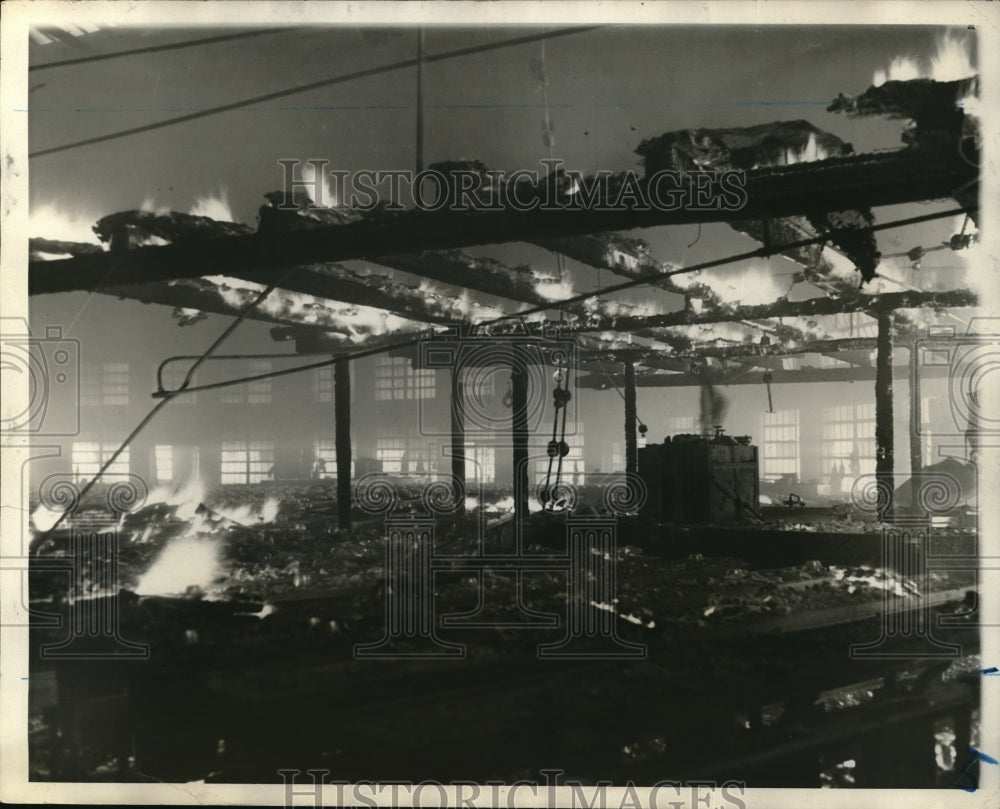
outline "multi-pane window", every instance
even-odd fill
[[[799,409],[788,409],[763,414],[762,473],[764,477],[772,479],[785,475],[793,475],[798,478],[800,471]]]
[[[72,446],[72,466],[73,474],[76,478],[85,480],[97,475],[101,468],[120,446],[116,443],[103,442],[74,442]],[[105,473],[109,475],[127,475],[129,471],[130,454],[127,446]]]
[[[258,380],[247,382],[248,389],[247,398],[249,404],[270,404],[272,400],[272,378]],[[273,364],[268,360],[253,360],[250,364],[249,376],[271,372]]]
[[[495,448],[491,446],[484,446],[466,445],[466,479],[472,483],[491,483],[496,479],[495,465]]]
[[[154,450],[154,472],[156,483],[168,483],[173,481],[174,474],[173,463],[173,448],[169,445],[155,445]]]
[[[402,470],[402,460],[406,452],[406,439],[399,437],[379,437],[376,442],[376,458],[380,463],[382,472],[388,474],[400,474]]]
[[[184,382],[190,363],[173,362],[167,365],[164,369],[162,375],[162,383],[165,390],[178,390]],[[172,403],[189,404],[195,404],[197,399],[197,392],[180,394],[172,399]],[[190,386],[194,386],[198,384],[193,376]]]
[[[222,442],[221,465],[221,483],[226,484],[235,484],[258,483],[271,478],[274,461],[274,443],[266,441],[255,441],[231,440]]]
[[[330,403],[334,401],[335,380],[335,373],[333,364],[314,369],[313,378],[314,400],[318,403]],[[351,401],[354,400],[356,362],[350,362],[349,371],[351,395]]]
[[[498,367],[474,367],[462,372],[462,384],[466,398],[475,397],[481,399],[495,395],[497,387],[496,382],[497,378],[502,375],[509,375],[509,369]]]
[[[834,405],[824,410],[824,420],[822,430],[822,473],[840,484],[838,493],[848,490],[859,475],[873,472],[875,459],[875,403]]]
[[[241,383],[239,384],[226,386],[219,389],[220,403],[225,404],[245,404],[247,401],[247,383]]]
[[[668,433],[670,436],[678,434],[688,434],[700,432],[695,423],[695,416],[676,416],[668,417],[666,421]]]
[[[81,384],[81,400],[83,404],[91,406],[108,405],[120,406],[129,404],[129,364],[122,362],[110,362],[95,366],[85,367]]]
[[[129,364],[122,362],[116,363],[105,363],[103,367],[102,382],[102,395],[103,403],[107,405],[129,405]]]
[[[569,453],[561,459],[561,468],[559,456],[555,457],[551,465],[551,473],[547,457],[535,462],[535,478],[540,483],[545,483],[547,476],[550,483],[554,485],[558,472],[560,481],[576,484],[583,484],[585,480],[584,445],[583,426],[582,422],[577,422],[574,430],[572,425],[568,425],[565,440],[569,447]]]
[[[319,474],[319,478],[329,479],[333,479],[337,478],[337,457],[335,439],[331,437],[320,437],[314,444],[314,460],[319,459],[323,461],[323,466]],[[354,475],[355,461],[352,456],[351,465],[351,474]]]
[[[314,397],[316,402],[325,403],[333,402],[334,381],[334,369],[332,365],[327,365],[314,370],[313,378],[314,380]]]
[[[375,400],[431,399],[436,396],[436,371],[427,369],[413,369],[409,358],[380,355],[375,366]]]
[[[437,472],[440,453],[438,445],[426,439],[416,438],[406,438],[395,436],[384,436],[376,439],[376,458],[381,464],[381,471],[388,474],[407,475],[432,475]]]

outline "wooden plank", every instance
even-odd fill
[[[29,294],[40,294],[208,275],[225,275],[235,267],[263,271],[269,280],[278,278],[289,267],[426,250],[539,239],[556,236],[689,223],[754,219],[950,198],[954,189],[977,178],[978,169],[947,149],[937,152],[908,150],[753,170],[746,173],[746,204],[738,210],[706,210],[683,205],[674,211],[650,206],[649,211],[614,207],[519,211],[514,210],[458,212],[413,211],[387,220],[367,220],[302,232],[289,239],[288,234],[259,234],[214,239],[203,244],[151,247],[51,261],[29,262]]]

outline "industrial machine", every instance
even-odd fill
[[[649,445],[639,450],[638,468],[647,490],[646,501],[640,511],[640,515],[653,520],[678,523],[732,522],[758,516],[759,486],[758,447],[750,445],[750,436],[730,437],[719,427],[713,437],[681,433],[665,440],[662,444]]]

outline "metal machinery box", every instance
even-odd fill
[[[719,432],[713,439],[697,435],[678,435],[661,443],[640,448],[638,456],[639,473],[647,489],[646,502],[640,510],[641,516],[660,521],[679,523],[705,523],[738,521],[757,513],[759,500],[759,471],[757,446],[751,446],[749,437],[732,438]]]

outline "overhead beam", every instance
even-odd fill
[[[822,316],[867,311],[876,306],[884,310],[919,308],[946,308],[975,306],[978,302],[978,296],[968,288],[940,292],[930,292],[911,290],[875,295],[859,295],[856,291],[847,297],[817,297],[799,301],[780,300],[771,303],[747,306],[733,306],[722,309],[696,312],[687,309],[658,315],[605,317],[578,324],[571,323],[564,327],[564,333],[583,333],[599,331],[635,332],[645,329],[786,317]]]
[[[234,267],[266,271],[268,280],[275,280],[288,267],[411,252],[536,239],[584,233],[703,222],[745,220],[950,198],[954,189],[977,178],[976,164],[943,147],[940,151],[906,150],[754,170],[746,172],[746,204],[738,210],[706,210],[687,205],[674,210],[659,209],[639,210],[616,207],[520,211],[514,210],[458,212],[415,211],[383,220],[366,220],[296,233],[294,238],[281,233],[226,237],[194,245],[166,245],[45,262],[29,262],[29,294],[96,289],[101,286],[160,281],[176,278],[227,274]],[[717,178],[710,191],[716,200],[724,194]]]
[[[422,322],[446,324],[469,316],[458,297],[431,293],[395,281],[385,276],[365,276],[333,263],[292,268],[280,278],[279,288],[319,298],[382,309],[405,318]],[[234,268],[227,273],[231,277],[259,284],[266,285],[273,274],[267,270]]]
[[[822,369],[809,367],[795,370],[776,369],[771,371],[773,384],[851,383],[856,382],[872,383],[875,379],[875,369],[855,367]],[[657,388],[696,387],[700,385],[698,376],[687,373],[667,373],[645,374],[636,372],[636,388]],[[609,377],[602,374],[590,374],[576,378],[576,387],[586,389],[611,390],[613,385],[622,386],[623,375]],[[764,385],[763,371],[751,371],[718,383],[726,385]],[[931,378],[945,378],[949,368],[921,368],[921,376]]]
[[[245,307],[228,303],[223,297],[215,284],[204,279],[197,279],[197,287],[192,285],[193,280],[170,284],[162,283],[102,288],[99,292],[106,295],[151,304],[187,309],[233,317],[239,316]],[[312,309],[313,327],[346,336],[357,332],[356,328],[349,328],[347,324],[349,313],[337,311],[324,303],[317,302],[318,306]],[[290,314],[282,314],[257,305],[247,315],[248,319],[294,328],[301,327],[302,322]],[[246,304],[250,303],[256,295],[256,290],[246,290]],[[268,301],[280,300],[281,294],[279,289],[269,297]]]

